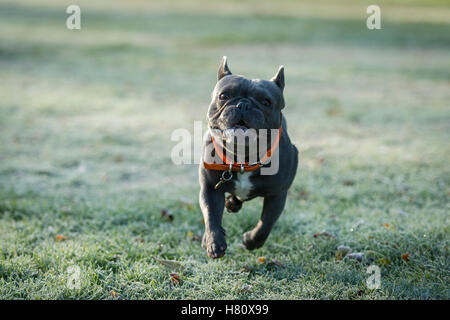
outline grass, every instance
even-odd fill
[[[125,299],[449,299],[449,213],[450,63],[448,56],[450,45],[449,7],[447,1],[380,1],[383,30],[369,31],[365,27],[367,1],[346,0],[345,6],[325,1],[238,2],[184,1],[158,2],[128,1],[112,6],[105,1],[77,1],[82,10],[82,30],[70,31],[65,28],[65,9],[71,1],[50,1],[0,1],[0,299],[113,299],[112,290]],[[250,253],[239,246],[243,234],[257,222],[262,205],[260,200],[249,201],[237,215],[225,214],[224,221],[229,249],[222,260],[210,260],[193,236],[203,234],[203,224],[197,201],[198,187],[196,165],[176,166],[170,161],[171,132],[179,127],[193,131],[193,121],[204,120],[220,57],[227,54],[231,71],[253,77],[271,78],[280,64],[286,65],[286,114],[291,138],[300,150],[300,166],[285,210],[264,247]],[[381,288],[373,291],[365,286],[367,265],[376,263],[381,269]],[[336,257],[336,246],[347,245],[367,258],[361,263]],[[74,265],[81,269],[81,288],[69,289],[67,268]],[[161,266],[160,259],[177,261],[183,268]],[[173,222],[161,218],[162,207],[174,213]],[[168,273],[178,271],[182,282],[174,285]],[[312,236],[326,229],[333,237]],[[269,263],[270,259],[282,262],[284,268]],[[63,241],[55,241],[58,234],[68,238]],[[258,257],[265,257],[266,263],[258,263]],[[401,258],[408,252],[408,262]]]

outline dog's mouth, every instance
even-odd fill
[[[222,131],[222,137],[223,141],[228,143],[232,142],[239,144],[244,144],[253,143],[257,141],[257,134],[256,130],[252,129],[245,121],[242,120],[230,127]]]
[[[216,146],[221,148],[226,151],[228,155],[233,155],[233,161],[240,162],[255,162],[258,158],[258,145],[259,139],[258,130],[250,127],[245,121],[241,120],[233,124],[224,129],[215,129],[211,130],[211,134],[214,139]]]
[[[233,129],[241,129],[245,131],[245,130],[249,129],[249,126],[242,120],[240,121],[232,127],[226,130]]]
[[[225,143],[245,144],[254,143],[257,141],[258,135],[257,130],[252,129],[245,121],[241,120],[236,123],[225,129],[213,128],[213,136],[217,139],[221,140]]]

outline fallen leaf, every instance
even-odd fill
[[[58,242],[67,240],[68,238],[66,236],[59,234],[56,236],[56,241]]]
[[[297,194],[301,197],[299,198],[304,198],[304,199],[308,198],[309,194],[307,191],[303,190],[302,190]]]
[[[323,231],[319,233],[316,233],[312,236],[315,238],[322,237],[329,238],[333,238],[335,237],[331,234],[325,231]]]
[[[258,263],[262,263],[261,264],[265,263],[266,259],[265,257],[259,257],[258,259]]]
[[[401,258],[405,261],[409,261],[409,255],[410,257],[409,253],[406,253],[402,255]]]
[[[113,161],[119,163],[123,161],[124,159],[122,155],[117,155],[113,157]]]
[[[327,110],[327,112],[328,116],[333,117],[341,114],[342,113],[342,109],[338,107],[332,107]]]
[[[174,217],[171,211],[170,212],[167,208],[163,208],[162,210],[161,208],[161,216],[165,219],[170,220],[168,221],[173,221]]]
[[[118,300],[121,300],[120,294],[119,296],[114,290],[111,290],[110,293],[112,297]]]
[[[180,278],[178,277],[180,277],[179,273],[170,273],[170,275],[172,283],[176,285],[180,283]]]
[[[383,223],[383,225],[386,229],[393,230],[395,229],[395,226],[393,225],[388,224],[390,223]]]
[[[174,268],[181,269],[184,267],[181,264],[177,262],[172,260],[168,260],[160,259],[156,258],[157,261],[162,265],[167,268]]]
[[[348,179],[343,181],[343,185],[348,186],[353,186],[355,184],[353,180]]]
[[[270,265],[275,265],[282,268],[286,267],[279,261],[274,259],[272,260],[271,260],[267,263]]]

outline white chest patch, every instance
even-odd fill
[[[253,187],[253,186],[249,179],[252,173],[253,172],[245,172],[243,173],[237,173],[237,178],[234,182],[234,194],[239,200],[243,201],[247,199]]]

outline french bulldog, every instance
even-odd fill
[[[243,238],[243,245],[249,250],[260,248],[266,241],[275,223],[284,209],[288,190],[295,177],[298,164],[298,150],[291,142],[288,135],[286,121],[282,113],[285,104],[283,92],[285,86],[284,67],[281,66],[275,76],[270,80],[250,79],[240,75],[233,75],[227,64],[227,58],[223,57],[218,72],[217,82],[212,93],[212,99],[207,114],[209,131],[222,132],[225,140],[225,133],[238,129],[243,130],[252,129],[258,132],[262,129],[278,132],[278,136],[270,141],[276,141],[276,146],[272,143],[267,143],[268,155],[278,153],[278,164],[276,172],[269,174],[262,174],[263,166],[270,165],[271,157],[268,162],[257,167],[247,164],[245,170],[242,164],[239,170],[228,170],[228,163],[219,168],[207,166],[203,160],[199,167],[199,180],[200,186],[199,201],[205,225],[205,230],[201,246],[206,250],[209,257],[214,258],[223,257],[227,248],[225,231],[222,225],[223,210],[225,206],[228,212],[236,212],[240,210],[244,201],[248,201],[257,197],[263,197],[263,208],[259,221],[253,229],[244,233]],[[216,145],[212,148],[212,144],[225,145],[226,141],[218,141],[220,137],[207,134],[203,144],[203,158],[206,150],[212,150],[212,156],[218,150]],[[248,142],[245,148],[248,152]]]

